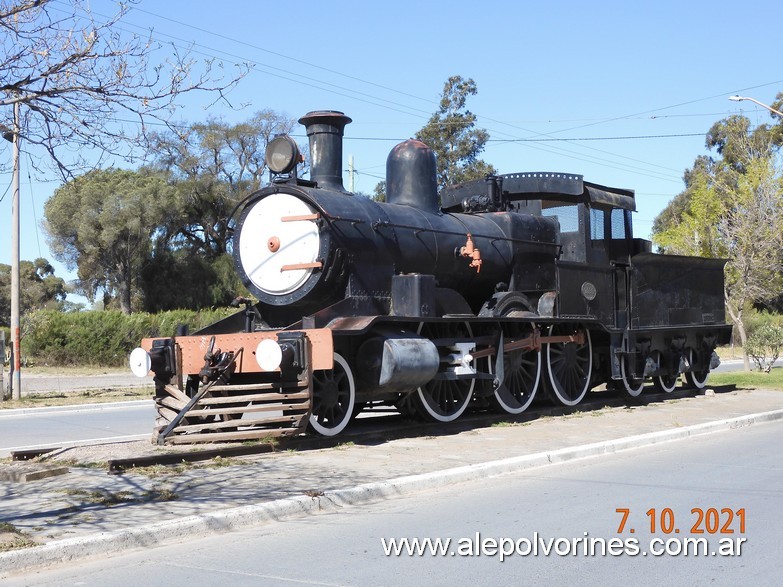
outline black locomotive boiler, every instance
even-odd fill
[[[146,339],[131,356],[131,368],[142,377],[152,370],[156,379],[157,441],[176,443],[253,438],[298,433],[308,426],[321,435],[338,435],[365,405],[384,403],[424,419],[449,423],[473,405],[519,414],[542,392],[564,406],[578,405],[591,389],[604,385],[638,397],[647,381],[669,393],[682,378],[688,386],[701,388],[718,362],[715,347],[729,341],[731,327],[724,323],[723,260],[652,254],[650,241],[633,237],[634,192],[585,182],[580,175],[557,173],[521,173],[498,175],[437,191],[435,155],[425,144],[412,139],[395,146],[387,160],[387,200],[384,204],[347,192],[342,183],[342,136],[350,118],[337,111],[318,111],[300,118],[310,140],[310,179],[298,178],[297,168],[302,159],[293,138],[281,135],[270,142],[265,158],[274,177],[268,186],[246,197],[241,205],[232,240],[236,270],[256,300],[240,300],[245,309],[192,335],[182,329],[171,338]]]

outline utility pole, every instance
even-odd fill
[[[349,192],[354,193],[355,191],[355,185],[354,178],[355,174],[354,165],[354,159],[353,155],[349,155]]]
[[[20,213],[19,209],[20,201],[20,148],[19,144],[20,136],[20,102],[14,102],[14,111],[13,134],[12,138],[13,148],[12,227],[11,291],[11,331],[13,362],[12,366],[13,372],[11,381],[12,391],[12,399],[17,400],[21,399],[20,322]]]
[[[0,405],[5,399],[4,371],[5,353],[5,331],[0,331]]]

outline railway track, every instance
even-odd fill
[[[338,437],[328,437],[306,434],[278,439],[276,443],[233,444],[183,452],[171,452],[108,460],[108,474],[121,474],[131,468],[204,461],[219,457],[232,457],[256,455],[286,450],[303,451],[330,448],[349,443],[370,445],[405,438],[452,435],[475,429],[505,424],[511,425],[529,423],[545,417],[554,417],[593,412],[607,408],[623,407],[630,409],[647,405],[703,395],[703,390],[683,389],[670,393],[655,392],[651,386],[642,396],[630,399],[619,392],[608,391],[594,392],[576,407],[556,406],[542,400],[520,415],[514,415],[475,410],[450,423],[422,422],[400,414],[396,409],[388,407],[369,408]],[[717,388],[718,392],[732,391],[733,385],[725,388]]]

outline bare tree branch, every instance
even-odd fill
[[[0,106],[23,104],[24,118],[20,133],[24,140],[43,149],[49,157],[34,163],[37,171],[52,166],[66,179],[97,166],[109,157],[131,158],[146,142],[150,128],[173,128],[172,119],[179,107],[177,98],[186,93],[201,91],[213,93],[215,101],[227,101],[225,95],[247,72],[247,65],[239,64],[233,73],[226,73],[215,60],[195,60],[191,49],[157,43],[151,33],[142,35],[125,32],[119,24],[132,8],[132,4],[118,3],[116,13],[108,19],[97,20],[86,0],[66,0],[57,4],[46,0],[0,0],[0,26],[4,31],[0,61]],[[11,126],[11,108],[1,108],[0,123]]]

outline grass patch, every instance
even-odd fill
[[[718,347],[714,350],[718,355],[722,361],[729,360],[735,360],[743,358],[743,348],[738,345],[732,346],[726,346]]]
[[[145,476],[149,478],[155,478],[178,475],[193,470],[213,468],[220,468],[239,465],[243,462],[234,458],[225,458],[218,456],[206,461],[194,462],[183,461],[180,463],[172,465],[153,465],[145,467],[133,467],[127,471]]]
[[[766,389],[783,390],[783,368],[773,368],[770,373],[766,373],[755,371],[749,372],[741,371],[722,373],[711,373],[707,384],[712,387],[733,385],[738,388],[747,389]]]
[[[152,389],[136,387],[132,388],[116,388],[80,390],[71,392],[49,392],[26,395],[19,400],[7,400],[0,403],[0,410],[5,409],[58,406],[59,405],[72,405],[102,403],[148,399],[152,397]]]
[[[19,530],[14,525],[4,522],[0,522],[0,552],[33,546],[37,543]]]
[[[528,421],[522,422],[502,421],[498,421],[491,424],[490,427],[493,428],[498,427],[496,428],[514,427],[527,426],[532,423]]]
[[[81,489],[62,489],[63,493],[70,496],[81,499],[84,503],[100,505],[108,507],[121,504],[132,503],[143,503],[156,501],[171,501],[179,499],[178,495],[169,489],[164,489],[155,488],[140,493],[136,493],[129,491],[122,491],[114,492],[97,490],[93,491]]]
[[[111,367],[89,366],[58,366],[40,365],[22,366],[22,377],[26,374],[35,375],[60,376],[87,376],[110,375],[130,375],[130,369],[127,367]],[[6,374],[9,368],[6,367]]]

